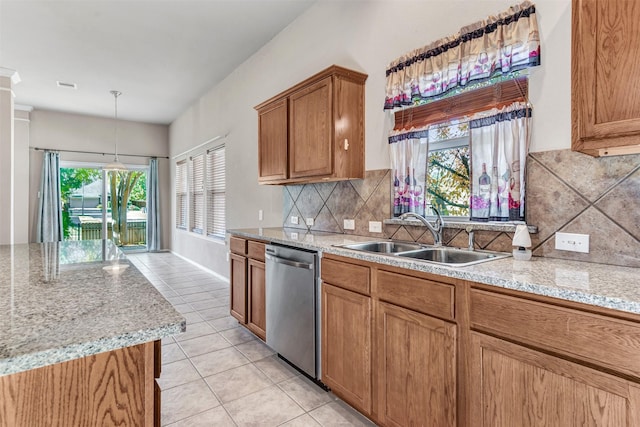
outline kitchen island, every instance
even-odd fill
[[[63,425],[154,425],[159,407],[159,390],[153,379],[159,375],[159,339],[185,331],[185,320],[110,241],[95,240],[0,246],[0,400],[0,426]]]

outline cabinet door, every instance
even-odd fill
[[[640,97],[631,95],[640,92],[640,63],[637,59],[640,55],[640,2],[624,0],[573,0],[572,9],[573,16],[572,53],[572,77],[573,149],[596,155],[608,154],[597,149],[640,144]]]
[[[394,426],[415,426],[452,427],[456,425],[456,325],[380,301],[377,305],[377,333],[378,347],[375,354],[379,355],[378,365],[378,415],[383,425]]]
[[[289,169],[291,178],[298,178],[325,175],[331,175],[333,171],[333,140],[332,135],[333,131],[332,110],[332,85],[331,76],[296,92],[290,96],[290,118]]]
[[[471,343],[471,377],[469,387],[469,396],[472,401],[472,412],[469,419],[474,420],[474,425],[482,427],[513,427],[555,426],[570,427],[597,426],[602,427],[628,427],[640,425],[640,388],[638,384],[571,362],[492,337],[472,332]]]
[[[274,180],[287,179],[288,110],[287,112],[287,100],[286,98],[267,105],[258,111],[259,118],[258,125],[259,132],[258,145],[258,168],[259,182],[266,182]]]
[[[247,321],[247,327],[259,337],[263,340],[266,340],[265,284],[265,263],[252,259],[248,259],[248,298]]]
[[[322,381],[331,388],[334,393],[366,415],[371,414],[371,298],[323,283],[322,292]]]
[[[247,259],[246,257],[231,253],[230,258],[230,314],[242,323],[246,323],[247,293]]]

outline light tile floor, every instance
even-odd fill
[[[215,276],[170,253],[142,253],[127,255],[130,260],[187,320],[187,333],[163,340],[162,353],[162,373],[159,383],[162,390],[162,426],[204,426],[370,426],[374,425],[332,394],[325,392],[277,357],[272,350],[229,315],[229,285]]]

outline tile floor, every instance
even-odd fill
[[[170,253],[127,254],[129,258],[148,279],[187,319],[187,333],[163,340],[162,353],[162,373],[159,383],[162,390],[162,426],[265,426],[374,426],[370,422],[330,393],[325,392],[278,358],[271,349],[244,328],[228,314],[229,285],[215,276]]]

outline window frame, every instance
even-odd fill
[[[189,170],[186,158],[176,162],[175,167],[175,190],[174,197],[176,210],[175,211],[176,216],[175,221],[175,225],[176,229],[187,230],[188,217],[189,213],[188,194],[189,190],[188,185],[189,180],[188,178]],[[178,172],[181,167],[185,167],[184,173],[180,176]],[[179,177],[181,177],[184,176],[184,184],[180,185]],[[184,215],[179,215],[179,212],[184,212]],[[184,188],[184,191],[180,191],[180,187]],[[180,204],[178,201],[180,196]],[[183,209],[179,208],[183,206]]]

